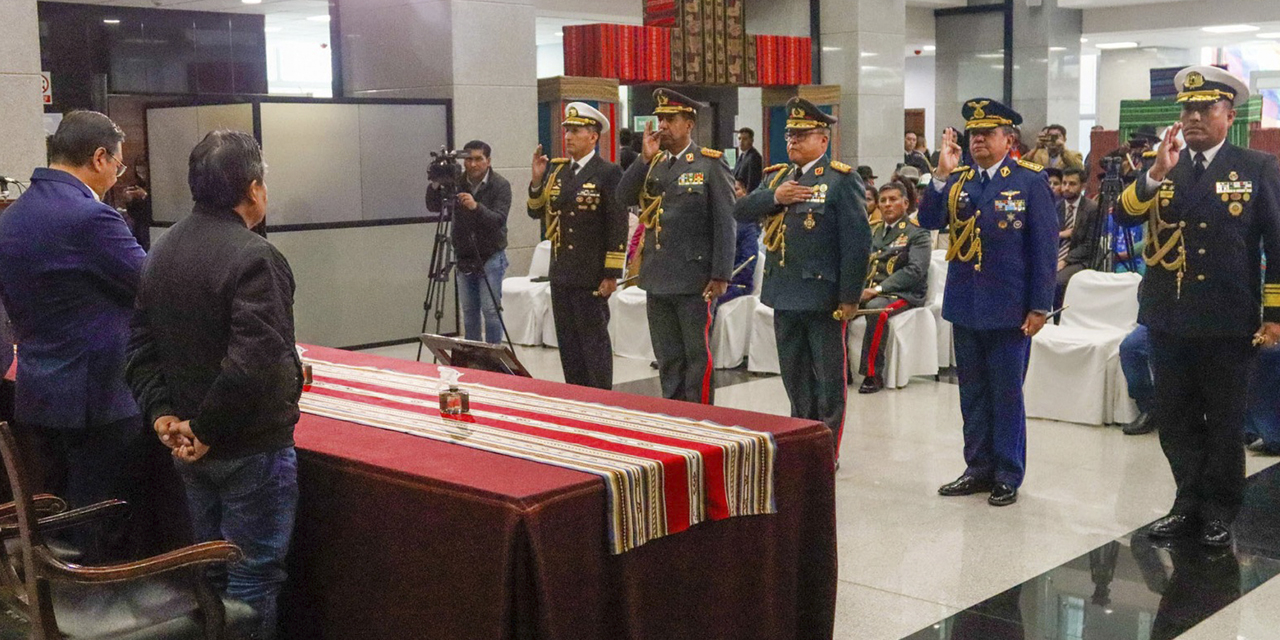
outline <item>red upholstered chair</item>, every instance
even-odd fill
[[[6,547],[16,551],[15,557],[5,553],[0,582],[6,603],[30,624],[30,637],[36,640],[95,638],[118,640],[167,639],[211,639],[245,637],[258,621],[255,612],[243,602],[220,598],[204,576],[205,567],[237,561],[243,557],[238,547],[225,541],[202,543],[135,562],[106,566],[80,566],[60,558],[44,540],[44,534],[108,515],[124,506],[122,501],[110,501],[68,511],[57,497],[31,495],[25,481],[27,476],[9,425],[0,421],[0,450],[15,501],[0,507],[0,537],[17,538],[18,544]]]

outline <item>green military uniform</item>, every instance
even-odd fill
[[[737,203],[735,217],[742,222],[764,220],[762,239],[767,251],[761,302],[774,309],[774,325],[782,377],[795,417],[821,420],[832,429],[838,447],[844,419],[847,369],[846,320],[832,318],[840,304],[857,304],[865,281],[870,243],[870,232],[865,209],[865,187],[853,168],[823,155],[806,168],[787,163],[768,167],[761,187]],[[788,103],[788,131],[827,129],[837,121],[804,99],[794,98]],[[791,179],[813,188],[812,198],[785,207],[774,200],[777,188]]]
[[[1178,489],[1170,516],[1152,526],[1152,535],[1176,535],[1195,523],[1203,523],[1202,542],[1221,547],[1230,543],[1229,526],[1241,506],[1245,481],[1245,460],[1242,446],[1248,381],[1256,351],[1251,340],[1262,322],[1280,322],[1280,269],[1268,268],[1262,277],[1264,246],[1268,265],[1280,265],[1280,166],[1273,155],[1237,147],[1223,140],[1217,147],[1197,152],[1186,148],[1162,182],[1144,172],[1121,195],[1116,221],[1125,226],[1149,225],[1144,257],[1147,267],[1140,293],[1140,322],[1148,327],[1151,337],[1151,359],[1155,385],[1155,422]],[[1238,105],[1247,100],[1248,90],[1241,80],[1215,67],[1187,67],[1175,78],[1185,110],[1199,108],[1193,103],[1229,100]]]
[[[868,378],[860,392],[870,393],[883,387],[884,350],[883,341],[887,331],[887,322],[890,317],[911,308],[923,306],[926,300],[929,268],[932,255],[930,233],[905,217],[893,224],[879,223],[873,226],[871,234],[871,256],[865,288],[877,290],[878,296],[862,304],[863,309],[885,309],[880,314],[867,316],[867,322],[859,373]]]
[[[733,218],[733,178],[721,152],[691,144],[676,153],[661,151],[647,163],[636,162],[625,172],[618,187],[618,200],[624,204],[638,203],[642,211],[639,221],[645,226],[638,286],[645,290],[650,335],[657,360],[664,397],[708,404],[713,402],[711,351],[708,343],[715,302],[703,299],[703,292],[711,280],[730,281],[733,266],[736,230]],[[705,105],[665,88],[654,91],[657,115],[684,113],[692,117]]]
[[[544,221],[547,239],[553,244],[550,271],[552,309],[563,372],[567,383],[606,389],[612,389],[612,349],[608,329],[610,315],[607,300],[597,294],[602,281],[622,277],[628,221],[626,206],[616,198],[616,188],[623,171],[594,151],[581,159],[557,158],[552,160],[542,183],[530,189],[527,206],[529,216]],[[584,103],[574,102],[566,106],[563,126],[592,127],[604,133],[608,131],[608,121],[599,111]]]

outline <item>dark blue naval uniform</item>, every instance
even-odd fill
[[[943,305],[943,317],[953,323],[957,365],[964,422],[966,474],[981,480],[1020,486],[1025,472],[1026,427],[1022,387],[1029,358],[1030,340],[1020,329],[1030,311],[1050,311],[1054,295],[1059,228],[1054,202],[1046,176],[1038,165],[1005,158],[985,186],[980,168],[961,167],[952,172],[941,192],[932,186],[926,188],[918,218],[921,227],[941,230],[949,224],[952,244],[948,252],[949,266]]]
[[[858,304],[866,276],[871,238],[865,210],[865,187],[851,166],[823,157],[798,179],[799,168],[792,164],[776,165],[767,169],[761,187],[737,203],[734,216],[741,222],[754,222],[768,217],[764,224],[763,240],[767,252],[761,302],[775,310],[774,323],[782,378],[791,403],[792,416],[823,421],[832,429],[838,447],[845,411],[847,352],[845,341],[846,321],[835,320],[832,315],[841,304]],[[817,189],[812,199],[785,207],[774,202],[775,189],[790,179]]]

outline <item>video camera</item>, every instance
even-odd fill
[[[458,194],[464,171],[458,161],[469,156],[470,152],[463,150],[448,150],[444,147],[438,152],[431,152],[432,159],[428,167],[429,188],[438,191],[443,201],[447,201]]]

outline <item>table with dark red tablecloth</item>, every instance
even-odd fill
[[[608,552],[605,487],[599,476],[382,429],[304,414],[296,430],[299,464],[300,504],[281,613],[288,639],[473,639],[541,638],[567,640],[611,639],[831,638],[837,575],[832,434],[820,423],[467,370],[463,380],[545,395],[604,404],[772,432],[776,441],[775,486],[777,513],[706,522],[615,556]],[[433,376],[435,366],[319,347],[307,347],[308,358]]]

